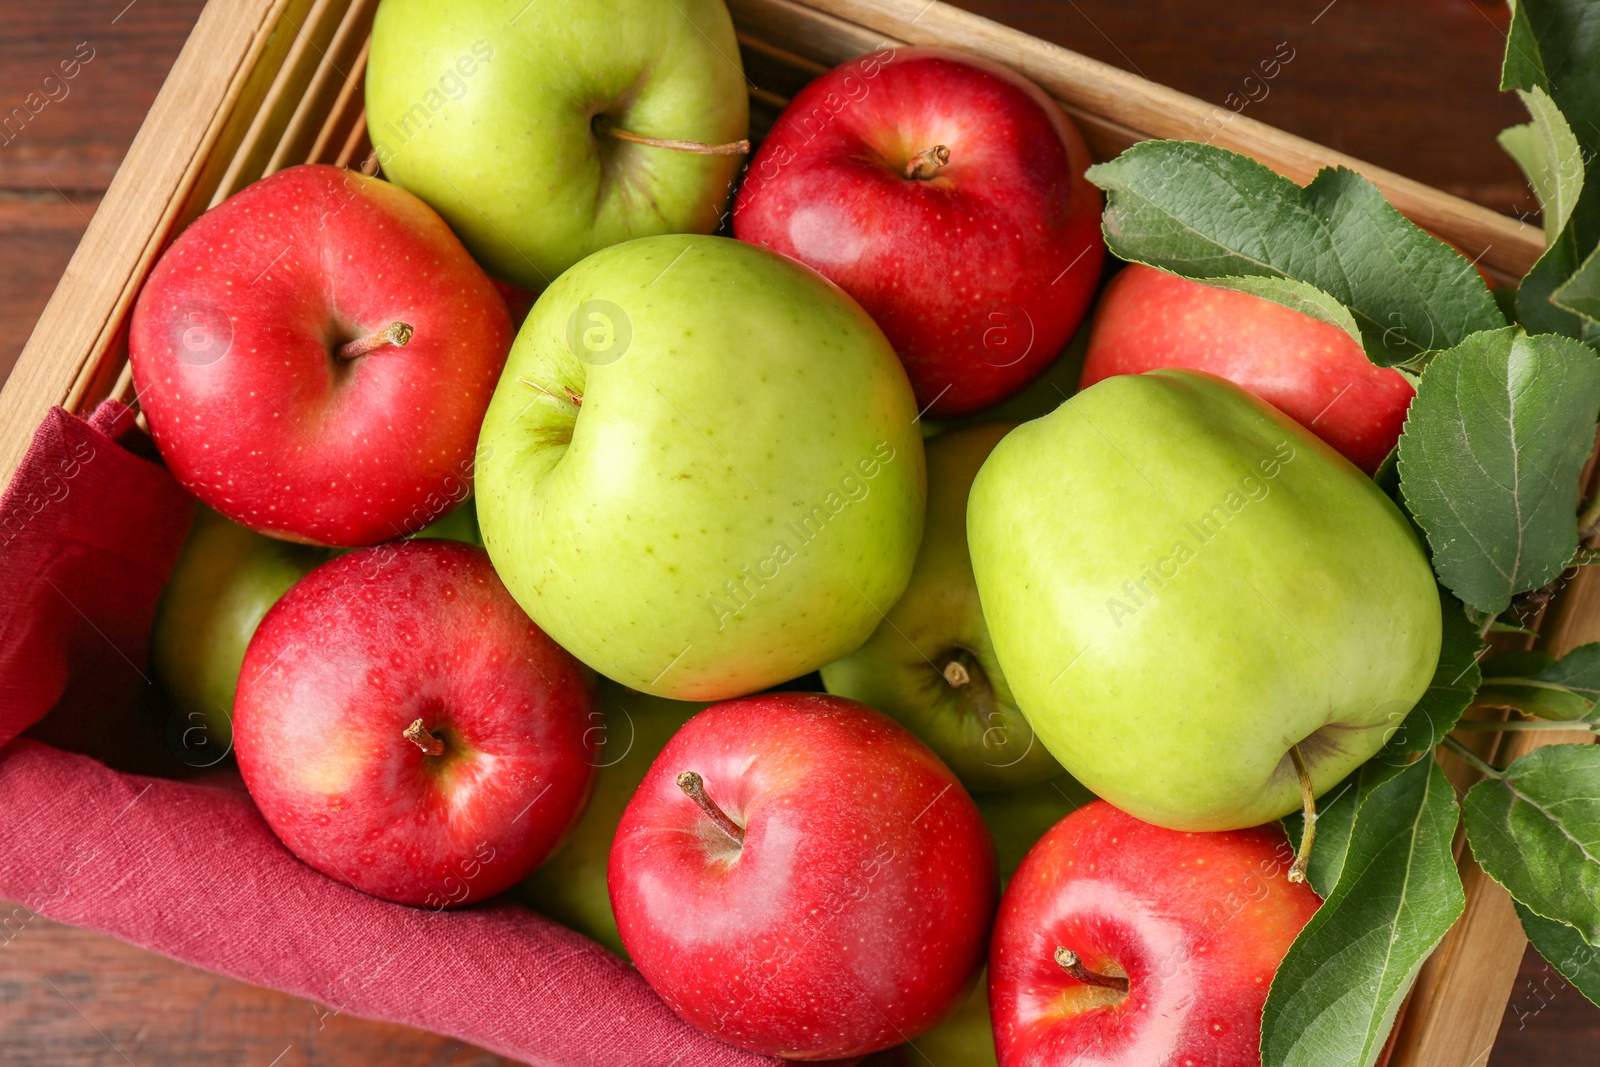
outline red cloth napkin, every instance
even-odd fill
[[[192,502],[158,463],[135,453],[149,446],[124,405],[107,401],[86,423],[57,408],[49,414],[0,504],[0,779],[0,895],[52,919],[100,931],[192,965],[303,996],[352,1014],[405,1023],[458,1038],[533,1064],[632,1067],[754,1067],[778,1063],[720,1042],[680,1022],[631,967],[580,935],[507,903],[444,913],[390,904],[336,883],[301,863],[277,841],[238,782],[208,785],[121,774],[88,757],[17,736],[51,712],[52,738],[110,720],[139,697],[154,606],[185,537]]]

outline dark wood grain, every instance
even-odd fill
[[[1245,103],[1243,114],[1505,213],[1537,210],[1519,171],[1494,140],[1500,129],[1528,120],[1516,96],[1497,91],[1508,17],[1505,3],[1452,0],[1260,0],[1247,4],[1212,0],[1121,2],[1115,0],[951,0],[959,6],[1217,104]],[[1294,58],[1279,64],[1274,78],[1262,79],[1261,63],[1270,63],[1285,44]]]
[[[137,1067],[224,1067],[368,1067],[508,1067],[513,1062],[449,1038],[346,1016],[304,999],[248,986],[170,961],[106,937],[2,907],[0,915],[13,917],[0,939],[0,1061],[8,1067],[94,1067],[131,1064]]]
[[[1227,107],[1248,99],[1244,113],[1498,210],[1529,212],[1534,206],[1519,173],[1494,143],[1499,129],[1525,120],[1516,100],[1496,90],[1506,17],[1503,4],[1462,0],[1128,0],[955,0],[959,5]],[[339,1067],[374,1064],[486,1067],[510,1062],[434,1034],[332,1014],[305,1000],[214,976],[94,934],[23,913],[0,936],[0,1061],[10,1067],[90,1067],[103,1064],[283,1067]],[[63,0],[30,3],[14,0],[0,6],[0,125],[15,108],[38,108],[0,133],[0,376],[8,372],[202,5],[202,0]],[[1489,1067],[1541,1067],[1595,1062],[1600,1013],[1529,951]],[[1267,81],[1259,68],[1287,43],[1295,56]],[[77,57],[86,42],[94,56],[64,82],[59,64]]]

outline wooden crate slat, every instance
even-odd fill
[[[275,32],[282,14],[309,6],[304,0],[215,0],[204,10],[58,285],[0,394],[0,478],[9,481],[49,407],[73,401],[91,379],[99,356],[111,345],[142,280],[169,233],[178,223],[196,188],[204,188],[219,156],[226,160],[241,139],[289,41]]]
[[[345,82],[307,157],[308,162],[343,165],[339,155],[356,126],[364,127],[364,76],[371,42],[367,39],[353,62],[350,79]]]
[[[313,0],[304,18],[290,21],[293,36],[286,56],[276,71],[271,87],[257,110],[249,131],[239,150],[234,153],[222,180],[214,192],[209,206],[214,206],[264,175],[267,165],[282,137],[304,92],[314,76],[338,26],[348,0]]]
[[[1086,115],[1139,133],[1140,137],[1204,141],[1249,155],[1303,185],[1325,166],[1343,166],[1359,171],[1375,183],[1395,206],[1420,226],[1451,241],[1504,276],[1520,278],[1543,251],[1542,230],[1409,179],[986,19],[935,0],[758,0],[730,0],[736,21],[761,28],[763,36],[807,42],[806,57],[833,64],[885,44],[941,45],[960,48],[1011,67],[1029,76],[1057,97],[1081,123]]]
[[[318,59],[312,78],[297,103],[289,123],[264,169],[266,174],[309,161],[336,101],[346,98],[363,75],[357,61],[365,56],[377,0],[343,0],[348,4],[329,43]]]
[[[1461,850],[1460,866],[1467,891],[1467,911],[1420,973],[1413,994],[1413,1008],[1402,1020],[1394,1067],[1463,1067],[1484,1060],[1497,1034],[1527,942],[1508,892],[1479,869],[1467,849]],[[1600,639],[1600,575],[1592,568],[1582,568],[1552,603],[1541,628],[1543,648],[1558,657],[1576,646]],[[1563,732],[1512,732],[1488,737],[1494,744],[1489,758],[1502,766],[1546,744],[1595,742],[1595,736],[1585,731]],[[1589,477],[1590,493],[1600,491],[1600,479]]]

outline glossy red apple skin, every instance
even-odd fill
[[[369,545],[416,532],[461,499],[460,483],[470,481],[478,429],[514,334],[504,300],[437,214],[418,198],[384,181],[330,166],[293,166],[255,183],[195,220],[161,257],[135,304],[129,340],[133,377],[153,438],[178,481],[211,507],[244,526],[286,539],[341,546]],[[335,358],[334,348],[400,321],[415,331],[404,348],[387,346],[350,361]]]
[[[1166,367],[1197,369],[1228,379],[1294,418],[1369,474],[1374,473],[1398,441],[1414,389],[1399,371],[1375,366],[1348,333],[1302,313],[1251,295],[1212,287],[1139,264],[1129,264],[1108,284],[1096,311],[1081,382],[1083,389],[1108,377]]]
[[[786,108],[752,161],[734,205],[735,236],[773,249],[809,264],[856,298],[880,325],[906,367],[920,405],[931,418],[952,418],[990,407],[1020,390],[1056,358],[1081,322],[1096,288],[1104,253],[1100,229],[1101,193],[1083,177],[1090,160],[1081,136],[1059,106],[1031,82],[1001,66],[949,50],[906,48],[865,55],[815,79]],[[928,180],[907,179],[903,171],[912,154],[937,145],[948,147],[951,161]]]
[[[1309,887],[1286,879],[1293,852],[1279,826],[1207,834],[1170,831],[1140,821],[1100,800],[1063,818],[1034,846],[1013,877],[999,908],[990,955],[989,990],[999,1067],[1190,1067],[1259,1067],[1261,1011],[1276,967],[1321,901]],[[1089,970],[1128,978],[1127,995],[1081,983],[1067,974],[1053,959],[1058,946],[1075,952]]]
[[[688,722],[660,753],[622,817],[612,849],[607,881],[622,940],[637,967],[670,1007],[688,1022],[748,1049],[795,1059],[825,1060],[859,1055],[900,1044],[937,1024],[963,1001],[981,967],[998,889],[994,847],[973,801],[937,756],[904,728],[863,704],[819,694],[782,693],[743,698],[711,707]],[[686,769],[702,776],[707,794],[745,829],[740,849],[675,784]]]
[[[521,880],[553,852],[582,812],[597,764],[591,715],[596,709],[593,674],[541,632],[514,603],[481,548],[450,541],[418,540],[348,554],[323,565],[296,584],[265,616],[246,651],[234,712],[235,751],[246,785],[272,829],[299,858],[329,876],[385,900],[436,908],[484,899]],[[403,732],[416,718],[445,744],[442,755],[429,756]]]

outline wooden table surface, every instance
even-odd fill
[[[1504,4],[1466,0],[996,0],[957,0],[965,7],[1219,104],[1248,96],[1251,116],[1505,212],[1531,212],[1536,207],[1517,169],[1494,144],[1499,129],[1526,120],[1515,98],[1496,91],[1507,20]],[[100,1064],[289,1067],[384,1064],[486,1067],[510,1062],[445,1038],[339,1015],[301,999],[218,978],[118,942],[19,912],[0,946],[0,1062],[10,1067],[89,1067]],[[46,88],[54,98],[22,125],[0,130],[0,373],[7,374],[73,250],[91,225],[96,206],[202,6],[202,0],[6,0],[0,7],[0,119]],[[1552,1067],[1600,1062],[1600,1012],[1529,951],[1495,1051],[1485,1061],[1492,1067]],[[1286,43],[1294,56],[1266,86],[1244,80]],[[77,55],[81,73],[63,86],[42,84],[60,61]]]

